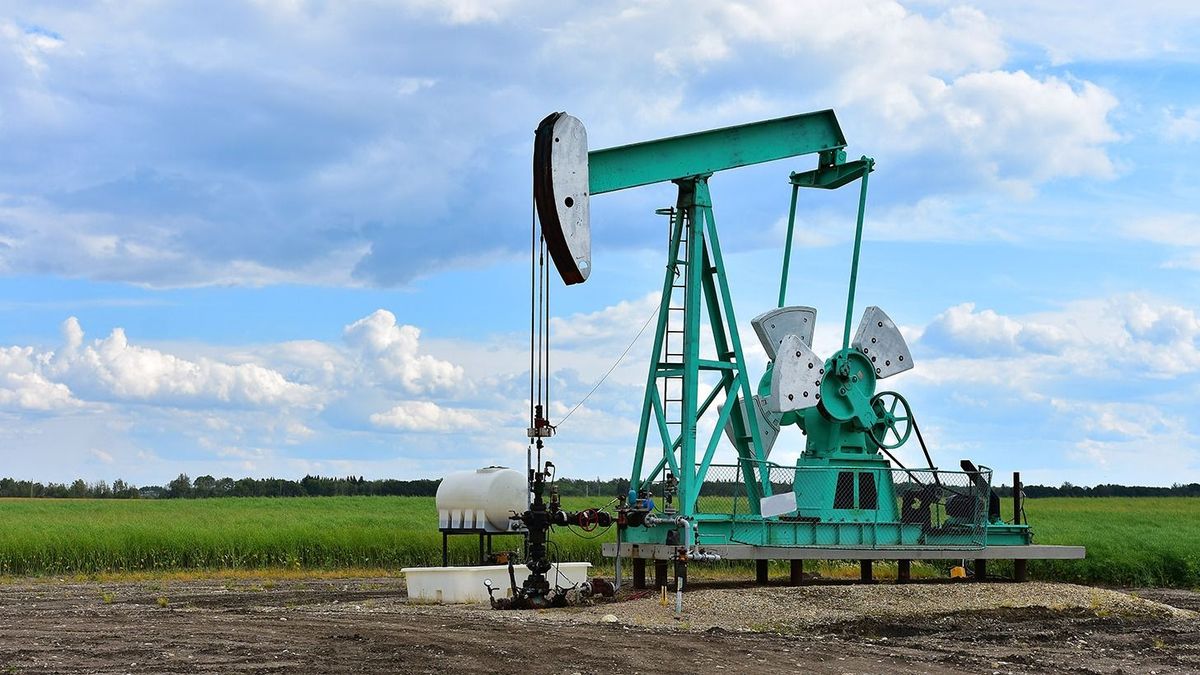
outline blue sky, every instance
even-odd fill
[[[875,157],[858,299],[889,311],[909,340],[917,368],[888,382],[910,399],[940,465],[966,457],[1035,482],[1167,484],[1200,480],[1200,424],[1191,410],[1200,393],[1200,173],[1192,160],[1200,144],[1200,7],[1180,1],[1097,8],[1094,3],[696,2],[544,3],[470,0],[339,3],[274,0],[166,4],[133,0],[121,3],[9,2],[0,13],[0,446],[7,474],[49,480],[76,478],[163,482],[177,474],[431,476],[486,464],[525,462],[531,131],[547,112],[565,109],[585,121],[594,148],[833,107],[850,142],[849,154]],[[554,293],[556,420],[586,393],[651,315],[665,255],[665,224],[652,211],[674,201],[670,187],[659,185],[593,199],[594,272],[588,283]],[[774,304],[788,198],[787,173],[813,164],[804,158],[719,174],[711,185],[739,321],[755,374],[766,364],[747,322]],[[550,452],[568,476],[623,475],[631,458],[650,340],[644,337],[614,374],[562,428]],[[832,353],[842,316],[856,193],[803,195],[789,301],[818,307],[817,353]],[[803,442],[795,430],[782,436],[772,458],[790,462]]]

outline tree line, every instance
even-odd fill
[[[1074,485],[1069,482],[1065,482],[1058,487],[1039,485],[1023,485],[1022,492],[1028,498],[1053,497],[1200,497],[1200,483],[1176,483],[1169,487],[1143,486],[1129,486],[1114,484],[1101,484],[1090,487]],[[1012,493],[1011,486],[1003,485],[996,490],[1003,497],[1010,497]]]
[[[383,496],[434,496],[441,479],[423,479],[407,480],[389,479],[367,480],[360,476],[330,477],[307,475],[299,480],[272,478],[216,478],[210,475],[197,476],[194,480],[184,473],[165,485],[136,486],[123,480],[87,482],[80,478],[70,483],[45,483],[0,477],[0,497],[54,498],[164,499],[240,497]],[[1200,483],[1176,484],[1169,487],[1126,486],[1106,483],[1086,488],[1066,482],[1060,486],[1026,485],[1022,489],[1026,497],[1200,497]],[[622,478],[599,480],[562,478],[555,481],[560,495],[566,497],[615,497],[628,492],[629,480]],[[995,488],[1001,497],[1010,497],[1013,489],[1005,484]],[[721,483],[706,484],[705,495],[722,487]]]
[[[0,479],[0,497],[151,499],[242,497],[366,496],[434,496],[440,479],[397,480],[393,479],[367,480],[362,477],[327,477],[308,475],[299,480],[272,478],[217,478],[205,474],[192,479],[186,474],[181,474],[165,485],[136,486],[119,479],[110,484],[103,480],[90,482],[79,479],[69,484],[25,481],[8,478]]]

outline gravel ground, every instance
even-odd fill
[[[716,588],[694,587],[683,595],[683,614],[677,619],[674,612],[675,594],[668,592],[665,605],[660,593],[622,591],[621,602],[526,613],[509,613],[519,620],[571,623],[615,623],[623,625],[701,630],[716,628],[736,631],[794,633],[815,627],[866,621],[885,622],[926,618],[958,613],[1003,610],[1044,610],[1048,613],[1083,611],[1097,616],[1161,620],[1200,620],[1196,612],[1143,598],[1139,594],[1063,583],[1032,582],[1023,584],[993,583],[881,585],[812,585],[793,587],[758,587]],[[439,608],[443,613],[494,614],[486,605],[449,605]],[[1196,595],[1185,591],[1179,593],[1188,598]]]
[[[372,579],[155,581],[111,583],[13,582],[0,595],[0,672],[71,672],[202,673],[385,672],[440,673],[518,672],[531,674],[748,672],[864,673],[1051,672],[1108,673],[1200,673],[1200,618],[1185,608],[1200,605],[1200,592],[1144,590],[1162,603],[1120,592],[1062,584],[961,584],[768,586],[696,585],[686,595],[682,621],[655,597],[540,612],[497,612],[483,606],[435,606],[408,603],[401,578]]]

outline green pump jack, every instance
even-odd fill
[[[586,282],[591,276],[590,198],[601,194],[667,181],[678,186],[675,207],[659,211],[670,218],[670,241],[627,496],[619,496],[618,542],[604,545],[605,555],[633,560],[635,586],[644,584],[645,560],[655,561],[657,576],[665,579],[665,563],[675,562],[677,578],[685,576],[688,562],[728,559],[757,559],[762,580],[767,559],[793,560],[793,578],[801,560],[860,559],[867,579],[871,560],[899,559],[902,579],[913,559],[975,559],[977,577],[984,577],[986,559],[1013,559],[1016,578],[1024,579],[1026,559],[1082,559],[1083,547],[1036,545],[1020,504],[1019,474],[1014,474],[1014,517],[1004,522],[989,468],[962,459],[959,471],[936,468],[908,401],[899,392],[882,390],[880,382],[915,367],[900,330],[880,307],[867,307],[854,331],[853,316],[869,177],[876,162],[867,156],[847,161],[847,142],[833,110],[826,110],[599,150],[589,150],[583,122],[565,113],[551,113],[536,129],[534,149],[534,198],[544,247],[566,285]],[[790,173],[791,199],[777,304],[751,321],[770,362],[752,390],[718,237],[709,182],[718,171],[815,154],[816,168]],[[833,190],[856,182],[860,188],[841,349],[825,359],[812,352],[816,309],[785,303],[800,188]],[[771,462],[770,455],[782,433],[797,429],[806,438],[794,466]],[[915,437],[928,466],[904,467],[893,452]],[[554,430],[538,413],[529,431],[540,441]],[[727,464],[713,463],[722,442],[732,445],[737,460]]]

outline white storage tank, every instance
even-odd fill
[[[439,529],[446,531],[470,531],[492,533],[503,533],[521,530],[520,522],[510,520],[511,514],[524,512],[527,507],[527,480],[522,472],[504,467],[493,466],[471,471],[451,473],[443,478],[436,493],[436,505],[439,516]]]

